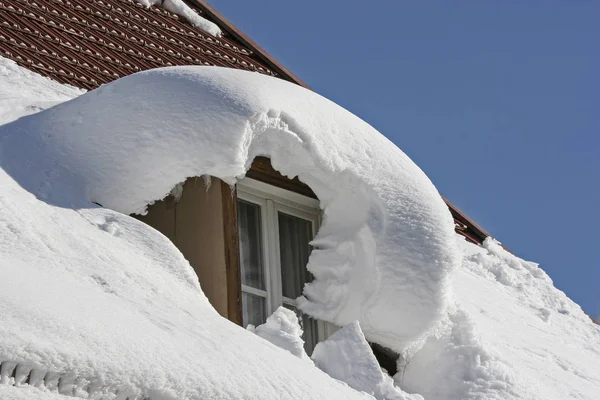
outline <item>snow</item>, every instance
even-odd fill
[[[600,392],[600,328],[560,291],[537,265],[515,257],[490,238],[477,247],[454,235],[452,220],[436,191],[424,174],[399,150],[367,124],[319,96],[285,82],[255,74],[208,67],[158,70],[131,76],[81,96],[82,91],[52,82],[0,58],[0,118],[9,124],[0,126],[0,343],[0,398],[4,400],[53,400],[75,395],[85,398],[170,400],[175,399],[261,398],[353,399],[377,397],[383,399],[444,400],[597,399]],[[300,301],[305,311],[344,327],[314,349],[314,367],[301,352],[300,330],[290,313],[281,310],[258,330],[285,350],[221,318],[208,303],[189,264],[164,236],[126,214],[144,211],[147,205],[167,195],[189,176],[212,175],[231,183],[242,177],[256,155],[270,156],[275,168],[308,184],[320,199],[325,217],[308,266],[316,277]],[[394,382],[377,366],[365,338],[393,348],[401,354]],[[77,96],[72,100],[31,116],[24,116]],[[27,376],[34,387],[23,385]]]
[[[207,20],[199,15],[182,0],[134,0],[145,7],[158,6],[183,18],[193,26],[203,30],[208,33],[219,38],[222,34],[220,28],[215,24]]]
[[[304,342],[301,336],[303,332],[300,326],[298,318],[295,312],[282,306],[280,306],[273,314],[268,317],[265,323],[256,327],[250,325],[246,328],[260,337],[289,352],[295,356],[310,363],[312,363],[304,348]]]
[[[274,168],[288,176],[297,176],[314,190],[323,209],[323,223],[313,243],[314,248],[307,267],[316,279],[306,286],[298,304],[304,312],[340,326],[358,320],[367,338],[399,351],[431,329],[443,317],[449,294],[449,276],[459,262],[459,252],[454,239],[454,224],[445,204],[428,178],[405,154],[367,123],[328,100],[306,89],[285,81],[255,73],[216,67],[177,67],[147,71],[120,79],[70,101],[0,128],[2,167],[18,184],[49,205],[78,210],[88,210],[95,203],[124,214],[145,212],[147,205],[166,196],[177,184],[192,176],[212,175],[232,184],[242,177],[256,156],[270,156]]]
[[[364,399],[368,397],[331,378],[313,366],[219,316],[206,299],[189,264],[167,238],[141,222],[121,213],[100,207],[78,198],[78,180],[72,176],[58,185],[57,174],[64,169],[35,169],[36,157],[46,160],[53,154],[38,147],[14,147],[12,132],[24,133],[23,144],[36,136],[14,128],[24,127],[43,116],[43,112],[0,127],[0,268],[3,277],[0,283],[0,399],[64,399],[55,392],[97,399],[138,399],[147,396],[154,400],[246,398]],[[39,388],[10,386],[26,379],[27,373]],[[41,125],[38,134],[51,137],[56,134],[51,125]],[[16,88],[24,88],[30,83],[17,73],[13,82]],[[11,174],[20,166],[19,178],[32,177],[17,183]],[[44,185],[30,191],[24,187],[34,182]],[[70,123],[86,117],[79,113]],[[55,95],[49,94],[38,99],[44,101]],[[46,202],[39,197],[43,192],[48,195]],[[86,104],[89,93],[79,98]],[[15,112],[21,112],[20,103],[16,102]],[[54,111],[48,110],[45,115],[52,118]]]
[[[35,113],[63,102],[86,92],[84,90],[67,85],[63,85],[23,68],[19,67],[14,61],[0,57],[0,125],[10,122],[23,116]]]
[[[3,400],[65,400],[64,396],[59,394],[46,391],[42,391],[36,388],[30,387],[23,387],[19,388],[0,384],[0,398]]]
[[[373,353],[360,328],[359,323],[355,321],[340,329],[324,341],[317,344],[312,355],[312,359],[319,368],[334,378],[346,382],[354,389],[368,393],[381,400],[424,400],[420,395],[408,395],[395,386],[391,377],[382,371]]]
[[[551,279],[536,264],[522,260],[505,250],[495,240],[488,238],[481,247],[468,243],[461,238],[458,242],[463,252],[463,262],[453,278],[455,299],[446,319],[415,353],[407,357],[395,379],[403,389],[420,393],[428,400],[481,399],[597,399],[600,392],[600,327],[593,324],[581,308],[553,286]]]

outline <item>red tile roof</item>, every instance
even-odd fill
[[[132,0],[0,0],[0,56],[14,60],[20,65],[57,81],[92,90],[102,84],[139,71],[159,67],[179,65],[213,65],[253,71],[281,78],[306,87],[306,85],[234,26],[203,0],[185,0],[188,5],[203,17],[219,26],[224,34],[218,38],[190,25],[176,15],[158,7],[145,8]],[[455,220],[456,230],[471,242],[480,243],[489,235],[451,203],[446,201]]]
[[[102,84],[141,70],[174,65],[213,65],[254,71],[300,83],[302,83],[267,55],[256,51],[244,42],[243,35],[224,20],[216,21],[217,13],[204,3],[198,2],[188,4],[205,18],[214,22],[222,28],[224,35],[218,38],[190,25],[176,15],[157,7],[146,8],[131,0],[0,0],[0,56],[12,59],[20,65],[63,83],[67,83],[87,89],[92,89]]]

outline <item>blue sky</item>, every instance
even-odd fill
[[[341,1],[237,1],[211,0],[212,5],[316,91],[359,115],[402,148],[429,176],[443,194],[519,256],[540,263],[556,283],[591,316],[600,314],[600,48],[600,1],[497,1],[493,2]]]

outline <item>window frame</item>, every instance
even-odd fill
[[[265,298],[266,308],[265,312],[268,317],[281,305],[288,305],[297,308],[296,300],[284,297],[282,291],[282,277],[280,261],[279,231],[278,216],[279,212],[312,222],[313,238],[317,233],[322,221],[320,205],[318,200],[250,178],[245,178],[237,182],[237,194],[238,200],[258,205],[261,210],[262,250],[264,254],[263,258],[265,282],[265,291],[251,287],[242,284],[241,291]],[[324,340],[337,330],[336,326],[317,319],[317,341]]]

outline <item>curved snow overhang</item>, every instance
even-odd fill
[[[460,260],[454,236],[454,223],[446,205],[429,179],[404,153],[371,126],[332,102],[300,86],[259,74],[214,67],[181,67],[147,71],[127,77],[48,110],[0,128],[3,132],[3,167],[24,187],[51,204],[72,208],[86,208],[93,201],[126,214],[143,213],[148,204],[165,197],[175,185],[193,176],[212,175],[232,184],[244,176],[255,156],[269,156],[274,168],[284,176],[300,178],[319,198],[324,216],[308,265],[315,278],[304,290],[305,297],[299,299],[299,307],[314,317],[342,325],[358,320],[369,340],[400,351],[435,325],[444,313],[449,296],[449,276]]]

